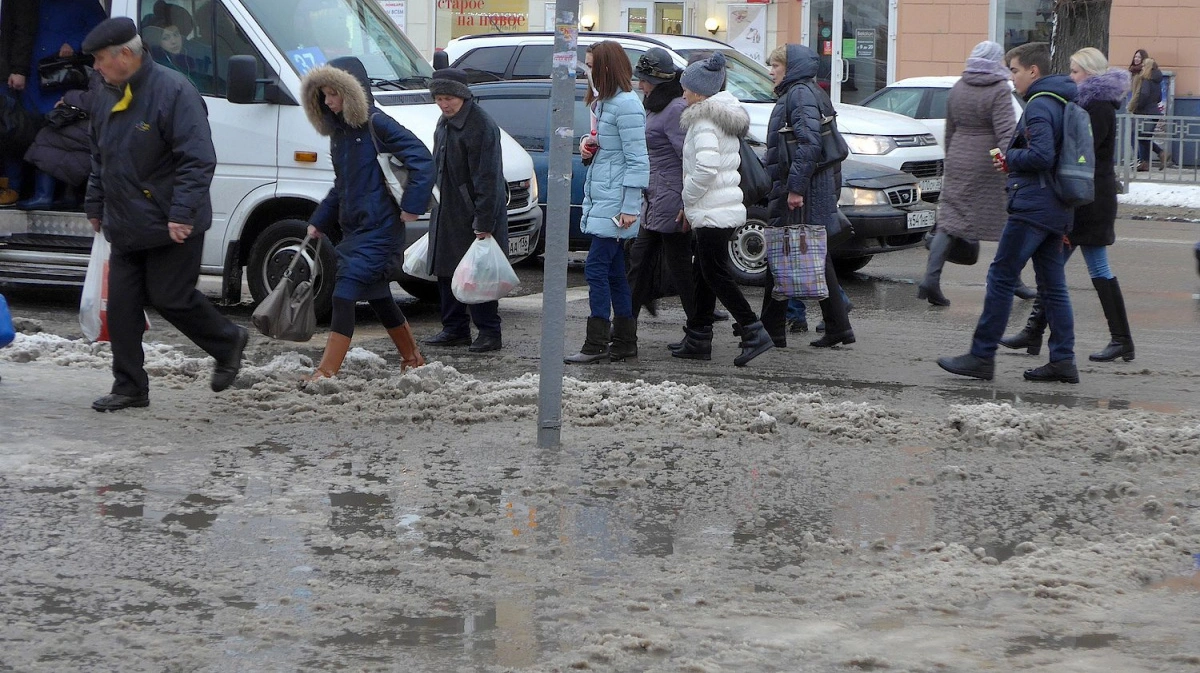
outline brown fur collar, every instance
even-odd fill
[[[334,115],[324,103],[321,87],[330,87],[343,96],[343,108],[342,117],[346,124],[352,127],[362,127],[368,122],[369,106],[367,96],[361,84],[352,74],[335,67],[324,65],[313,69],[305,77],[302,83],[302,98],[304,109],[309,120],[319,133],[329,137],[333,132]]]

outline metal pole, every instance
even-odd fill
[[[554,448],[559,446],[562,421],[562,388],[566,309],[568,231],[570,214],[570,195],[573,159],[575,94],[577,57],[579,0],[557,0],[555,12],[556,21],[552,77],[552,125],[555,130],[551,140],[548,176],[548,209],[544,231],[545,237],[542,333],[540,348],[540,376],[537,444],[539,448]]]

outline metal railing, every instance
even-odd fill
[[[1117,143],[1115,158],[1117,178],[1123,187],[1134,181],[1200,184],[1200,117],[1188,117],[1171,115],[1155,116],[1134,115],[1123,112],[1117,115]],[[1138,150],[1139,143],[1143,150],[1141,159]]]

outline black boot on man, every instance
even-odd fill
[[[1042,366],[1024,371],[1024,376],[1026,380],[1038,382],[1062,382],[1074,384],[1080,383],[1077,369],[1073,358],[1051,362]]]
[[[1099,362],[1110,362],[1120,357],[1126,362],[1134,359],[1135,353],[1124,302],[1118,281],[1114,278],[1093,278],[1092,282],[1098,294],[1110,331],[1111,341],[1102,351],[1089,355],[1089,360]]]
[[[767,332],[762,322],[758,321],[741,327],[742,340],[739,344],[742,350],[740,355],[734,358],[734,364],[739,367],[747,365],[750,361],[774,347],[774,343],[771,337]]]

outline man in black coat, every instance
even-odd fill
[[[216,393],[231,386],[240,368],[249,333],[222,316],[195,287],[199,276],[204,232],[211,226],[212,212],[209,191],[217,160],[204,104],[197,90],[183,75],[159,65],[146,56],[133,20],[121,17],[104,20],[83,40],[83,51],[95,56],[95,67],[109,84],[95,96],[91,112],[92,171],[88,181],[85,211],[95,231],[103,233],[112,245],[109,272],[108,324],[113,354],[114,382],[111,393],[92,403],[97,412],[148,406],[148,383],[141,341],[144,325],[143,308],[147,303],[217,361],[210,385]]]
[[[454,346],[470,345],[470,352],[498,351],[502,346],[498,301],[492,301],[468,306],[460,302],[451,292],[451,280],[460,261],[475,240],[495,237],[501,249],[507,252],[507,193],[502,164],[501,136],[499,128],[486,112],[474,103],[465,72],[455,69],[443,69],[435,72],[429,88],[443,114],[436,127],[433,156],[441,201],[433,210],[430,224],[428,270],[438,281],[441,303],[443,331],[424,342],[431,345]],[[471,319],[479,331],[479,336],[472,344],[470,336]]]

